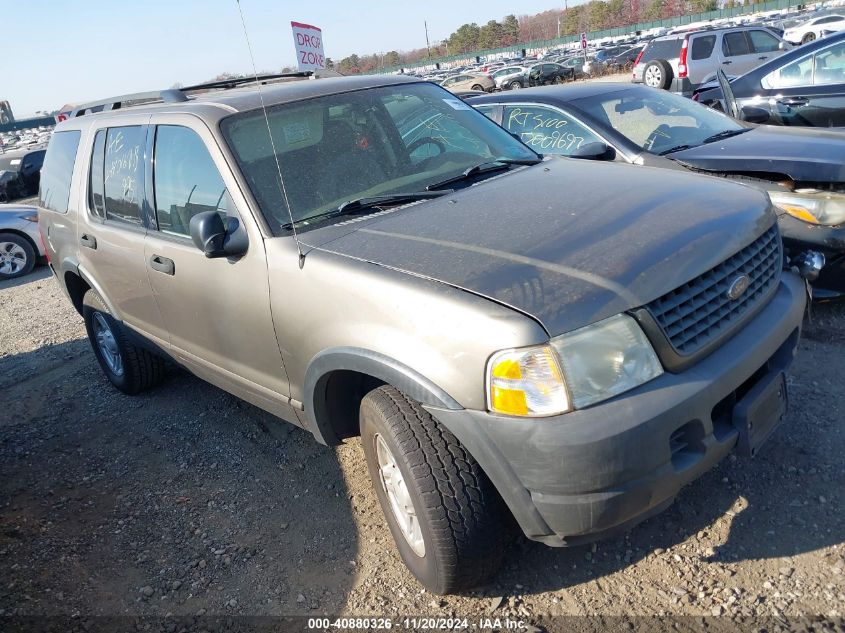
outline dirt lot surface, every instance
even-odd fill
[[[514,617],[548,631],[562,628],[555,615],[620,615],[771,616],[822,615],[837,623],[845,613],[845,514],[843,510],[845,435],[845,305],[816,305],[791,376],[791,413],[754,461],[733,457],[685,489],[671,509],[613,540],[562,551],[519,539],[508,550],[504,567],[489,587],[475,593],[441,598],[424,592],[401,564],[371,488],[358,442],[334,449],[319,446],[309,435],[175,368],[163,387],[133,398],[115,391],[102,374],[85,338],[82,322],[44,267],[22,280],[0,285],[0,616],[49,615],[379,615],[393,617],[419,615]]]

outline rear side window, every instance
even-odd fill
[[[50,141],[40,177],[40,186],[39,207],[60,213],[67,213],[72,176],[75,160],[81,134],[78,130],[55,132]]]
[[[779,50],[779,40],[771,34],[762,30],[752,30],[747,33],[754,51],[755,52],[761,53],[772,52]]]
[[[691,53],[691,59],[696,60],[709,59],[715,46],[716,39],[716,35],[709,35],[697,37],[692,40]]]
[[[744,55],[752,53],[744,32],[732,32],[724,34],[722,45],[723,54],[727,57]]]
[[[646,62],[657,59],[662,59],[669,60],[679,58],[682,42],[682,38],[676,38],[665,40],[653,40],[647,47],[640,62]]]
[[[188,236],[190,219],[199,212],[216,211],[226,216],[226,189],[221,177],[202,139],[193,131],[185,127],[164,125],[157,128],[155,150],[154,186],[158,227],[163,232],[178,235]]]
[[[146,129],[142,126],[129,126],[123,127],[109,128],[106,134],[104,168],[104,190],[106,219],[137,225],[141,225],[141,208],[143,195],[144,149],[146,138]]]

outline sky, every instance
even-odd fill
[[[8,100],[17,119],[32,115],[38,110],[52,111],[67,103],[81,103],[123,94],[168,88],[178,81],[186,85],[210,79],[221,72],[243,73],[253,70],[235,0],[0,0],[5,55],[0,56],[0,101]],[[277,71],[296,62],[290,24],[292,20],[321,27],[326,56],[338,60],[350,54],[408,50],[425,46],[424,20],[428,22],[430,41],[444,40],[463,23],[500,20],[509,13],[530,14],[563,6],[563,0],[486,0],[479,2],[444,0],[416,0],[397,2],[370,0],[330,0],[303,2],[276,0],[240,0],[258,71]]]

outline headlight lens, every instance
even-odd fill
[[[570,410],[569,398],[556,356],[551,347],[545,345],[529,348],[506,350],[495,354],[488,363],[488,406],[491,411],[503,414],[534,417],[560,414]]]
[[[799,189],[793,192],[771,192],[770,197],[773,203],[795,218],[812,224],[829,225],[838,225],[845,222],[845,196],[838,194],[813,190],[803,190]]]
[[[620,314],[553,339],[551,343],[557,351],[561,361],[572,404],[576,408],[582,408],[607,399],[634,388],[663,374],[663,369],[651,345],[639,326],[630,316]]]

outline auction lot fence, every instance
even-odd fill
[[[772,0],[751,5],[720,9],[714,11],[692,14],[598,31],[587,33],[588,41],[622,37],[638,31],[643,32],[659,28],[671,28],[696,23],[780,10],[803,6],[804,3],[797,0]],[[580,35],[569,35],[564,37],[545,40],[538,40],[515,44],[508,47],[463,53],[446,57],[419,60],[413,63],[386,67],[371,71],[371,74],[394,73],[404,69],[406,71],[459,62],[473,63],[476,57],[484,58],[535,50],[556,48],[579,41]]]

